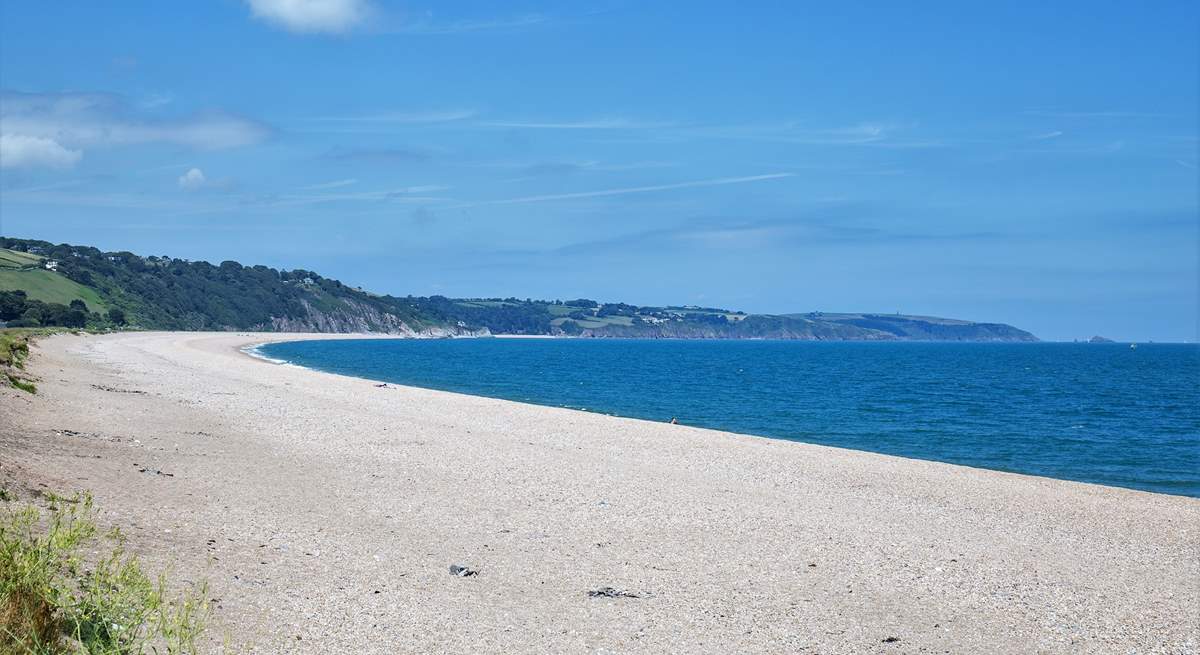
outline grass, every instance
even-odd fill
[[[195,654],[208,609],[204,585],[178,597],[170,595],[164,575],[154,579],[144,571],[137,558],[127,552],[119,531],[99,533],[90,494],[67,499],[51,496],[47,515],[28,505],[6,509],[0,520],[0,653],[43,655],[78,653],[104,655]]]
[[[6,380],[10,386],[29,393],[36,393],[36,385],[20,373],[24,370],[24,365],[29,353],[29,343],[31,338],[43,330],[33,329],[11,328],[13,329],[0,329],[0,381]]]
[[[580,309],[576,307],[562,305],[547,305],[546,308],[550,314],[556,317],[565,316]]]
[[[16,269],[39,265],[43,258],[37,255],[6,249],[0,249],[0,268],[12,268]]]
[[[9,374],[7,377],[10,385],[19,390],[32,394],[36,394],[37,391],[35,383],[19,377]]]
[[[0,386],[5,379],[13,387],[31,393],[36,393],[36,385],[23,373],[25,366],[25,362],[29,355],[29,346],[34,338],[67,331],[67,328],[49,327],[47,328],[6,328],[0,329]]]
[[[551,320],[552,325],[559,326],[567,320],[571,320],[580,325],[580,327],[589,329],[600,328],[611,325],[617,325],[628,326],[632,325],[633,321],[632,317],[614,315],[602,317],[588,316],[587,318],[577,319],[565,317],[559,317]]]
[[[69,305],[72,300],[79,299],[85,303],[89,311],[107,311],[107,305],[94,289],[84,286],[58,273],[42,269],[24,270],[15,270],[0,268],[0,290],[24,290],[28,298],[50,303]]]
[[[25,361],[29,353],[29,340],[38,331],[32,329],[13,328],[0,330],[0,367],[23,369]]]

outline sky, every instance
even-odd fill
[[[1196,341],[1200,327],[1200,174],[1200,5],[1193,2],[1115,3],[670,3],[390,2],[383,0],[231,0],[103,3],[0,0],[0,234],[140,253],[306,269],[381,293],[461,297],[584,298],[645,305],[696,304],[756,312],[847,311],[899,312],[1011,323],[1052,341],[1103,335],[1126,340]]]

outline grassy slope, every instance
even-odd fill
[[[38,265],[42,257],[27,253],[14,251],[0,248],[0,269],[12,268],[15,269]]]
[[[80,299],[85,302],[89,311],[107,311],[107,305],[94,289],[81,285],[58,273],[42,269],[16,270],[0,267],[0,290],[24,290],[29,298],[50,303],[59,303],[67,305],[74,299]]]

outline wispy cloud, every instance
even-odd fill
[[[141,193],[113,192],[91,193],[64,193],[55,191],[33,190],[7,191],[0,195],[0,202],[43,205],[69,206],[91,208],[128,209],[138,209],[177,212],[182,206],[177,200],[151,196]]]
[[[380,202],[391,201],[411,203],[428,203],[444,201],[444,198],[428,195],[449,190],[451,186],[427,184],[368,191],[345,193],[297,194],[278,196],[265,200],[264,204],[279,206],[307,205],[334,202],[358,201],[363,202]],[[326,189],[335,188],[326,186]]]
[[[420,124],[437,123],[458,121],[474,117],[478,112],[468,109],[450,109],[444,110],[413,112],[388,112],[369,114],[356,114],[340,116],[327,116],[308,119],[315,122],[350,123],[382,123],[405,124]]]
[[[1039,140],[1037,141],[1052,139],[1063,136],[1064,132],[1057,130],[1047,132],[1031,136],[1029,140]]]
[[[515,249],[478,251],[462,265],[463,269],[483,269],[499,266],[553,266],[564,258],[577,262],[582,258],[606,259],[614,253],[647,253],[726,252],[740,250],[760,255],[785,249],[790,253],[815,244],[828,248],[858,249],[862,247],[947,242],[963,243],[996,241],[1021,237],[986,231],[965,232],[872,225],[864,217],[878,213],[873,208],[861,206],[843,206],[815,215],[800,215],[783,218],[752,218],[725,216],[699,217],[669,226],[631,232],[541,249]]]
[[[552,254],[575,255],[610,250],[626,250],[633,248],[659,251],[670,248],[725,248],[736,247],[753,248],[792,247],[816,244],[857,246],[865,244],[936,241],[979,241],[1006,238],[1002,234],[991,232],[943,232],[899,229],[826,218],[802,217],[775,219],[746,219],[714,217],[694,220],[674,226],[625,234],[610,238],[566,245],[553,250]]]
[[[359,181],[356,179],[344,179],[300,187],[301,190],[324,190],[344,187],[356,184]]]
[[[735,124],[709,124],[658,122],[642,122],[625,119],[602,119],[589,121],[567,122],[493,122],[481,124],[486,126],[540,129],[590,129],[627,130],[631,141],[690,142],[701,140],[735,140],[815,146],[856,146],[901,149],[919,149],[944,147],[949,144],[939,139],[906,137],[913,130],[892,123],[869,121],[840,126],[816,126],[794,121]]]
[[[658,185],[620,188],[594,191],[558,194],[540,195],[465,203],[450,208],[461,208],[491,205],[522,204],[561,200],[601,197],[643,193],[690,188],[720,186],[794,177],[794,173],[774,173],[763,175],[721,178],[677,183]]]
[[[481,126],[520,129],[573,130],[624,130],[651,129],[671,127],[676,124],[668,122],[652,122],[640,121],[623,118],[599,118],[593,119],[570,121],[494,121],[480,122]]]
[[[326,153],[323,158],[333,160],[350,162],[351,161],[386,163],[408,163],[428,161],[433,156],[429,151],[419,148],[400,147],[378,148],[351,148],[337,147]]]
[[[7,134],[0,131],[0,168],[48,168],[61,169],[73,167],[83,156],[82,150],[70,150],[51,138],[21,134]]]
[[[539,13],[530,13],[509,17],[444,21],[436,18],[433,12],[427,12],[421,16],[403,21],[395,22],[391,25],[382,27],[381,31],[396,33],[418,35],[451,35],[497,31],[508,31],[540,25],[549,22],[549,17]]]
[[[1094,145],[1056,146],[1052,143],[1045,147],[1023,149],[1019,152],[1043,154],[1074,155],[1107,155],[1117,153],[1125,149],[1126,143],[1122,139],[1106,143]]]
[[[0,93],[0,133],[4,138],[5,150],[13,153],[7,161],[17,161],[16,165],[54,165],[61,167],[74,165],[89,148],[155,143],[179,145],[201,150],[232,148],[261,142],[271,131],[261,123],[233,115],[216,112],[166,119],[144,116],[136,106],[113,94],[42,94]]]
[[[1022,111],[1026,115],[1054,118],[1075,119],[1134,118],[1144,118],[1161,117],[1166,115],[1159,113],[1107,110],[1099,111],[1070,111],[1039,109]]]
[[[676,163],[664,161],[604,162],[596,160],[573,161],[567,160],[553,160],[551,161],[526,162],[514,161],[486,162],[475,165],[482,167],[504,169],[517,172],[520,176],[503,180],[508,183],[548,177],[559,177],[587,172],[620,172],[674,167]]]
[[[800,145],[825,146],[856,146],[901,149],[921,149],[945,147],[946,143],[937,139],[905,137],[912,130],[891,123],[868,121],[845,126],[831,127],[814,126],[796,122],[776,124],[740,125],[697,128],[695,133],[715,138],[736,139]]]

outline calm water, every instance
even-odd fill
[[[685,424],[1002,470],[1200,497],[1200,346],[1146,344],[1133,351],[1126,345],[1052,344],[835,343],[766,341],[483,340],[350,340],[283,343],[262,347],[264,355],[323,370],[416,386],[656,420],[675,418]]]

